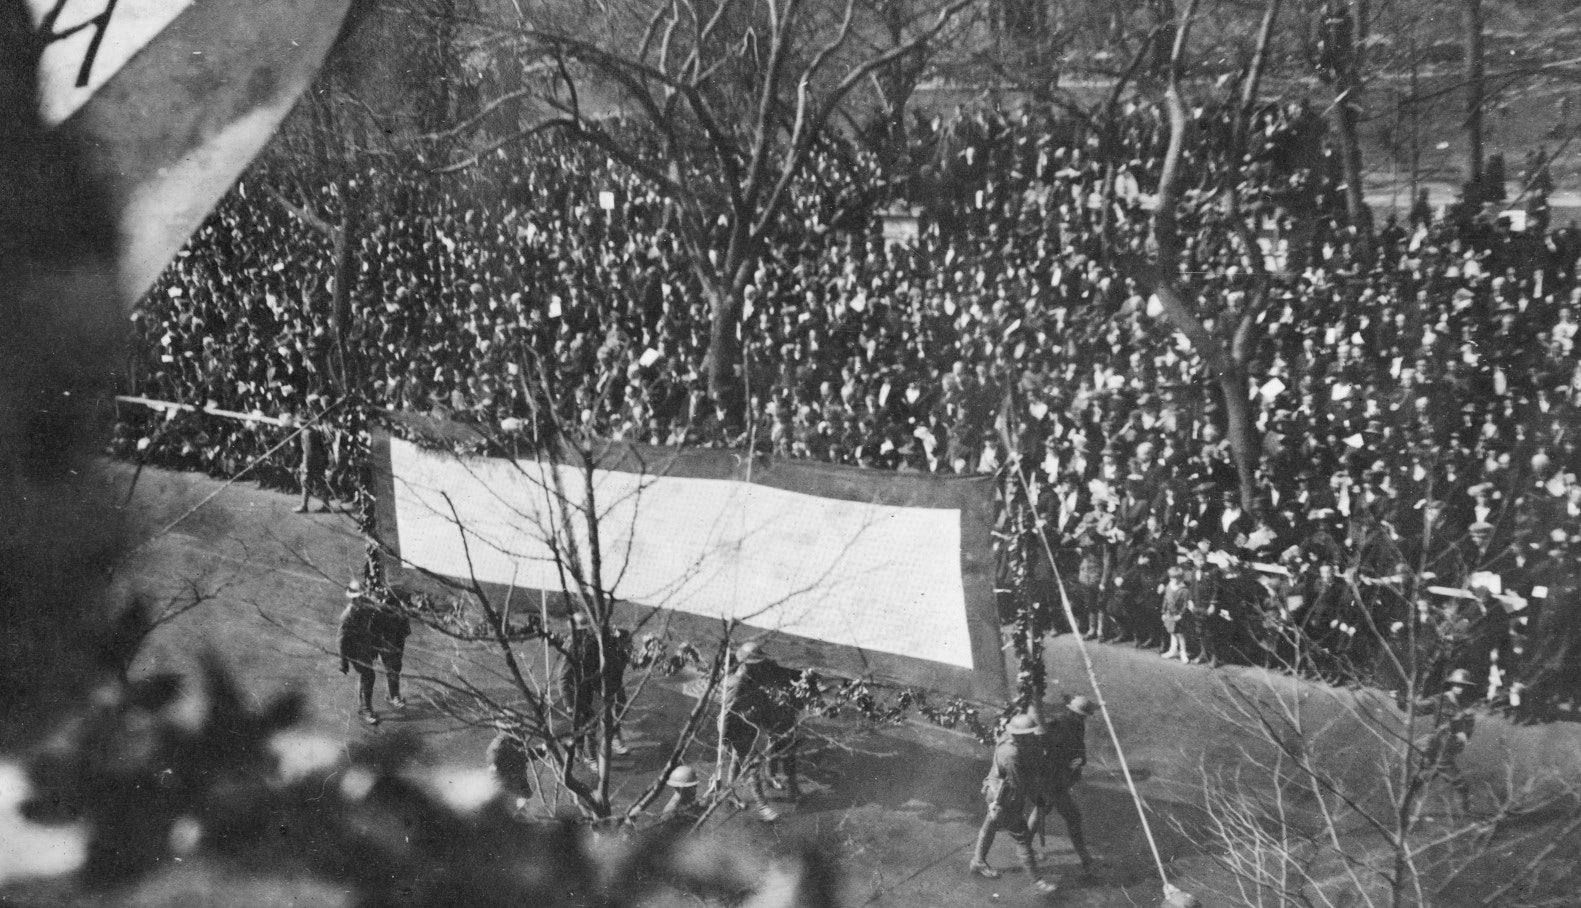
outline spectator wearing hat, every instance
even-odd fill
[[[1451,522],[1450,509],[1443,500],[1423,498],[1419,503],[1420,516],[1400,531],[1398,542],[1399,556],[1406,570],[1413,575],[1419,571],[1438,577],[1447,576],[1444,559],[1455,552],[1456,543],[1465,533]]]
[[[1576,540],[1561,528],[1550,533],[1544,555],[1530,571],[1526,613],[1516,620],[1525,621],[1525,643],[1517,679],[1512,688],[1512,702],[1517,718],[1526,721],[1555,715],[1553,696],[1559,690],[1577,683],[1577,676],[1581,674],[1581,610],[1575,606],[1581,595],[1581,579],[1578,575],[1575,548]]]
[[[1193,499],[1186,507],[1184,518],[1184,532],[1189,539],[1209,538],[1219,524],[1222,511],[1222,502],[1214,497],[1218,491],[1218,485],[1210,480],[1200,480],[1192,486]]]
[[[1110,642],[1120,643],[1133,642],[1142,647],[1153,647],[1168,636],[1161,619],[1158,597],[1160,588],[1165,584],[1167,567],[1174,561],[1174,545],[1164,539],[1163,518],[1158,514],[1148,514],[1140,539],[1124,545],[1118,555],[1118,573],[1111,599],[1113,621]]]
[[[385,672],[389,705],[396,710],[404,709],[406,703],[400,692],[400,678],[406,641],[410,633],[410,619],[395,604],[382,602],[365,590],[359,581],[351,581],[346,590],[347,605],[340,618],[337,643],[341,674],[354,667],[358,675],[359,714],[364,724],[377,725],[380,720],[373,707],[373,693],[376,676],[376,665],[382,663]]]
[[[1097,637],[1103,622],[1103,602],[1112,544],[1116,532],[1112,509],[1114,502],[1110,494],[1095,496],[1094,507],[1082,520],[1075,532],[1075,543],[1080,556],[1071,604],[1078,626],[1072,630],[1089,638]]]
[[[1497,495],[1491,482],[1484,481],[1473,485],[1465,490],[1471,502],[1465,507],[1466,518],[1465,527],[1477,524],[1496,525],[1502,516],[1502,508],[1497,500]]]
[[[1221,626],[1219,597],[1220,575],[1218,568],[1210,562],[1205,548],[1207,544],[1205,540],[1188,554],[1185,580],[1188,590],[1185,630],[1188,648],[1196,652],[1190,662],[1216,664],[1220,653]]]
[[[1230,550],[1239,550],[1245,547],[1248,538],[1256,528],[1255,518],[1242,508],[1239,490],[1226,488],[1223,492],[1223,500],[1215,519],[1207,525],[1205,536],[1215,548]]]
[[[1062,541],[1072,536],[1080,522],[1082,516],[1088,509],[1090,505],[1089,497],[1076,478],[1067,473],[1061,475],[1056,483],[1050,532]]]
[[[1042,878],[1032,843],[1032,832],[1028,824],[1028,814],[1042,788],[1040,774],[1041,748],[1036,740],[1041,728],[1035,715],[1021,713],[1011,718],[995,749],[989,771],[982,784],[987,811],[978,835],[969,868],[973,874],[996,880],[1001,873],[989,863],[989,853],[998,832],[1003,831],[1010,835],[1016,847],[1017,855],[1036,889],[1042,894],[1052,894],[1057,887]]]
[[[1041,786],[1032,811],[1031,829],[1042,836],[1049,808],[1055,810],[1064,821],[1071,844],[1081,862],[1084,872],[1091,873],[1094,868],[1094,859],[1087,847],[1084,834],[1082,814],[1070,791],[1079,780],[1087,760],[1086,737],[1086,720],[1099,709],[1094,701],[1084,695],[1076,695],[1049,709],[1052,718],[1042,724],[1041,742],[1043,751]]]
[[[1260,603],[1264,595],[1264,590],[1240,558],[1230,555],[1224,558],[1218,588],[1218,599],[1220,604],[1218,632],[1220,658],[1239,664],[1256,664],[1265,653],[1258,637],[1263,627]]]
[[[1501,532],[1499,526],[1486,522],[1478,522],[1472,524],[1460,548],[1461,563],[1465,572],[1485,572],[1502,575],[1515,569],[1516,551],[1514,541],[1523,535],[1525,528],[1521,523]]]
[[[1354,676],[1355,669],[1353,649],[1359,634],[1370,633],[1349,579],[1337,572],[1333,564],[1325,562],[1319,564],[1303,595],[1306,606],[1300,625],[1306,639],[1311,645],[1307,648],[1311,666],[1321,678],[1339,680]]]

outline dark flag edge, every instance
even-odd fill
[[[273,134],[311,80],[339,34],[350,0],[203,0],[189,7],[140,49],[56,130],[85,150],[84,161],[107,196],[119,233],[117,283],[128,306],[144,293]]]

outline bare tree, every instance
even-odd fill
[[[1581,828],[1581,794],[1557,772],[1507,773],[1476,785],[1477,810],[1465,811],[1444,782],[1461,784],[1458,766],[1444,762],[1445,746],[1460,730],[1452,713],[1427,706],[1435,697],[1404,710],[1386,694],[1365,688],[1350,689],[1298,682],[1267,673],[1253,672],[1220,677],[1220,695],[1209,707],[1242,740],[1234,767],[1204,765],[1201,769],[1203,806],[1225,881],[1218,894],[1224,904],[1264,908],[1356,904],[1393,907],[1438,905],[1452,891],[1467,905],[1558,905],[1574,890],[1573,870],[1542,861]],[[1526,860],[1545,840],[1554,846]]]
[[[1466,615],[1455,596],[1439,609],[1427,604],[1427,582],[1469,585],[1476,563],[1452,567],[1441,557],[1450,540],[1435,542],[1433,521],[1423,521],[1419,539],[1406,546],[1393,526],[1363,518],[1352,529],[1357,553],[1339,577],[1343,608],[1296,600],[1266,602],[1262,610],[1270,619],[1269,662],[1284,674],[1257,671],[1221,676],[1209,711],[1232,730],[1239,758],[1233,768],[1201,767],[1203,802],[1228,882],[1219,894],[1230,904],[1249,906],[1423,906],[1440,904],[1454,892],[1462,905],[1560,905],[1575,888],[1574,868],[1544,861],[1581,828],[1581,792],[1561,772],[1521,766],[1504,754],[1502,775],[1469,779],[1461,769],[1462,754],[1479,723],[1496,721],[1475,704],[1482,687],[1474,672],[1460,693],[1446,667],[1467,661]],[[1524,856],[1545,839],[1553,845],[1530,860]],[[1289,591],[1275,583],[1267,589],[1272,598]]]
[[[1259,292],[1239,311],[1227,311],[1221,321],[1228,339],[1211,329],[1187,299],[1181,279],[1181,246],[1179,220],[1182,206],[1183,157],[1191,126],[1182,93],[1186,54],[1199,0],[1187,0],[1174,24],[1174,38],[1165,81],[1164,104],[1169,121],[1169,140],[1162,166],[1151,230],[1151,260],[1142,271],[1170,324],[1187,337],[1220,388],[1228,425],[1227,435],[1236,465],[1242,501],[1249,510],[1254,506],[1255,472],[1260,456],[1249,401],[1247,371],[1259,310],[1268,289],[1262,251],[1246,226],[1234,173],[1227,177],[1222,195],[1228,207],[1227,217],[1241,239],[1243,255],[1253,273],[1259,276]],[[1277,0],[1269,0],[1255,53],[1245,70],[1234,130],[1236,159],[1243,155],[1252,113],[1270,45],[1270,37],[1279,6]]]
[[[816,150],[847,142],[834,127],[847,102],[876,76],[917,78],[911,71],[933,41],[972,0],[945,0],[917,5],[913,17],[899,29],[894,1],[845,0],[833,4],[800,0],[682,0],[667,2],[631,2],[601,5],[600,20],[555,21],[549,13],[485,15],[467,23],[479,47],[540,62],[519,85],[502,85],[473,118],[445,134],[505,133],[454,164],[465,167],[484,154],[545,130],[554,130],[596,147],[656,190],[670,203],[671,222],[709,307],[711,325],[706,366],[710,393],[738,419],[744,408],[741,330],[746,290],[769,245],[804,226],[786,224],[787,211]],[[593,91],[606,93],[626,113],[629,123],[611,122],[611,108],[588,100]],[[883,30],[902,33],[900,40],[868,41]]]
[[[837,108],[837,119],[876,156],[883,179],[872,186],[866,207],[843,212],[849,221],[896,185],[904,186],[914,177],[919,164],[910,124],[914,95],[930,73],[946,84],[956,75],[954,67],[964,55],[953,49],[962,44],[972,46],[978,36],[983,20],[970,6],[954,17],[946,28],[919,44],[912,41],[937,8],[936,0],[867,0],[871,7],[864,17],[867,21],[856,30],[857,57],[886,57],[896,48],[906,49],[870,73],[867,86],[853,90],[851,100]],[[823,147],[835,153],[844,153],[843,143],[826,143]]]
[[[342,393],[361,387],[367,376],[357,356],[355,315],[359,283],[365,269],[363,240],[378,228],[380,217],[409,217],[410,189],[381,177],[394,173],[417,181],[425,175],[426,156],[446,151],[446,145],[418,140],[468,112],[455,87],[462,81],[456,0],[379,0],[360,6],[313,85],[277,135],[265,163],[263,185],[273,200],[329,246],[330,268],[304,294],[303,304],[311,306],[322,289],[328,292],[327,320],[333,345],[331,358],[322,364]],[[407,49],[398,62],[383,51],[394,40]],[[421,31],[405,27],[414,20],[424,23]]]
[[[388,594],[440,641],[440,646],[417,656],[411,678],[425,688],[432,704],[461,725],[499,729],[516,738],[550,784],[535,787],[545,806],[553,810],[563,795],[588,823],[634,823],[662,792],[670,771],[695,757],[714,725],[710,717],[733,708],[722,694],[745,623],[761,629],[826,596],[845,566],[840,558],[811,568],[804,582],[748,613],[720,620],[712,631],[693,639],[671,629],[669,608],[699,585],[724,583],[713,555],[676,565],[657,591],[643,591],[643,609],[628,608],[621,592],[634,565],[634,549],[653,541],[638,538],[645,496],[670,472],[675,451],[649,452],[600,439],[585,427],[568,425],[544,401],[556,399],[549,370],[528,362],[520,370],[523,384],[534,383],[529,399],[539,402],[536,418],[496,430],[470,423],[424,442],[458,455],[452,462],[476,483],[457,495],[481,495],[509,520],[509,528],[468,520],[466,502],[442,488],[411,491],[454,535],[465,563],[444,575],[405,561],[424,582]],[[798,670],[779,678],[769,695],[784,703],[788,724],[762,728],[748,752],[728,753],[722,738],[702,820],[727,804],[741,805],[741,785],[752,781],[751,800],[763,807],[758,777],[799,733],[807,717],[855,713],[869,722],[895,721],[908,708],[927,709],[926,699],[910,690],[879,698],[863,679],[831,679]],[[614,766],[620,727],[644,693],[662,677],[680,672],[692,677],[686,688],[697,699],[677,728],[666,732],[664,759],[633,796],[622,796],[618,788],[631,780]],[[551,581],[536,597],[494,576],[485,583],[477,567],[483,559],[530,563]],[[485,451],[510,480],[508,489],[478,473],[466,455]],[[559,631],[553,621],[563,615],[583,624],[585,632]],[[732,714],[751,725],[757,717]]]
[[[640,813],[658,796],[668,775],[705,730],[709,698],[724,674],[730,636],[705,655],[684,644],[671,651],[658,638],[644,642],[636,654],[616,650],[629,642],[619,623],[616,593],[624,553],[610,550],[600,535],[612,532],[610,511],[629,501],[602,500],[593,472],[604,467],[607,452],[545,436],[517,457],[518,442],[480,429],[469,446],[507,453],[501,459],[540,499],[538,503],[505,502],[521,518],[513,531],[520,541],[493,536],[467,524],[447,492],[431,506],[444,508],[465,553],[468,568],[460,578],[423,572],[432,583],[429,594],[404,591],[399,597],[409,615],[450,645],[409,676],[424,686],[433,705],[463,725],[497,729],[516,738],[552,784],[537,786],[537,794],[551,810],[564,792],[580,814],[593,823],[617,820],[612,760],[616,731],[636,696],[627,696],[628,686],[639,692],[657,673],[691,667],[703,676],[705,689],[671,743],[664,766],[623,812],[628,820]],[[596,651],[596,669],[571,685],[557,683],[556,673],[578,669],[572,632],[554,630],[547,593],[533,601],[513,586],[501,596],[478,578],[475,560],[497,552],[518,552],[530,544],[545,549],[560,580],[554,611],[585,620]],[[624,666],[632,655],[640,677],[626,678]],[[653,476],[639,478],[636,495]],[[580,693],[592,702],[576,702]]]
[[[1333,88],[1334,96],[1329,108],[1330,120],[1337,140],[1344,185],[1348,221],[1363,252],[1371,248],[1371,214],[1366,204],[1359,129],[1364,65],[1371,17],[1369,0],[1330,0],[1322,10],[1317,66],[1319,77]]]
[[[1487,195],[1482,185],[1485,175],[1483,121],[1485,98],[1485,67],[1483,49],[1483,21],[1482,0],[1463,0],[1464,50],[1464,73],[1466,97],[1464,125],[1467,139],[1467,171],[1468,203],[1480,204]]]

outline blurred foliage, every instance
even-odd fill
[[[402,772],[415,743],[393,735],[351,753],[350,765],[293,779],[285,777],[269,740],[298,720],[302,703],[292,695],[253,708],[221,665],[207,659],[198,686],[188,691],[173,674],[104,686],[31,755],[28,768],[35,792],[23,808],[28,819],[45,824],[81,823],[88,833],[87,859],[72,882],[84,891],[114,895],[185,858],[201,857],[257,879],[311,877],[325,881],[356,905],[538,905],[635,906],[679,889],[706,903],[816,906],[833,904],[832,863],[809,848],[776,857],[670,835],[633,834],[614,849],[592,849],[589,831],[572,823],[521,823],[500,796],[467,813],[450,806]],[[241,904],[246,893],[227,893]]]

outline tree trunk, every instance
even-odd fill
[[[910,101],[925,70],[927,54],[920,50],[914,53],[903,55],[874,74],[881,108],[875,130],[875,137],[881,169],[887,178],[905,181],[909,191],[911,164],[909,153],[907,115]],[[891,40],[898,45],[904,41],[903,26],[892,27]]]
[[[1112,221],[1117,179],[1115,161],[1113,155],[1114,149],[1110,147],[1106,135],[1104,139],[1105,166],[1100,198],[1102,205],[1100,212],[1098,229],[1100,250],[1106,259],[1111,256],[1113,245],[1112,240],[1113,226]]]
[[[1359,240],[1365,245],[1370,242],[1371,232],[1370,212],[1365,202],[1357,109],[1359,85],[1350,73],[1341,82],[1341,89],[1331,109],[1331,119],[1339,139],[1342,170],[1346,188],[1345,196],[1348,221],[1355,229]]]
[[[734,420],[744,413],[745,404],[742,391],[742,345],[739,333],[742,320],[742,294],[731,286],[720,286],[718,281],[703,280],[703,291],[709,303],[710,317],[710,344],[705,360],[709,393],[716,403],[723,405]]]
[[[1248,389],[1247,373],[1241,364],[1231,361],[1217,376],[1223,400],[1226,419],[1226,436],[1230,442],[1231,454],[1237,471],[1238,489],[1242,507],[1248,513],[1257,513],[1255,477],[1262,451],[1252,414]]]
[[[1417,100],[1420,89],[1420,54],[1415,36],[1413,34],[1410,46],[1409,95],[1411,99],[1409,168],[1410,172],[1410,197],[1407,205],[1413,209],[1420,190],[1421,146],[1420,119],[1420,105]]]
[[[1483,184],[1484,170],[1483,121],[1484,87],[1483,22],[1481,0],[1465,0],[1464,13],[1465,40],[1464,47],[1464,59],[1466,90],[1466,127],[1468,147],[1467,168],[1467,202],[1480,205],[1485,194]]]
[[[1249,152],[1251,125],[1281,0],[1269,0],[1260,27],[1256,46],[1243,80],[1234,124],[1231,157],[1243,167]],[[1267,266],[1262,250],[1243,210],[1238,180],[1232,175],[1223,188],[1227,194],[1229,219],[1243,247],[1247,266],[1265,285],[1259,289],[1257,302],[1259,306],[1265,301]],[[1235,351],[1237,362],[1243,364],[1246,360]]]
[[[351,179],[343,178],[340,182],[341,203],[343,208],[341,224],[334,234],[333,288],[330,314],[334,349],[331,358],[334,364],[332,374],[336,377],[342,396],[362,378],[348,353],[347,337],[353,316],[352,306],[359,273],[356,252],[361,234],[362,207],[360,190],[352,186]]]
[[[1333,84],[1335,96],[1329,110],[1329,118],[1339,146],[1340,162],[1344,181],[1347,216],[1363,252],[1370,251],[1371,217],[1365,202],[1358,120],[1361,86],[1360,77],[1365,36],[1363,32],[1368,14],[1365,0],[1353,3],[1356,14],[1342,5],[1330,8],[1324,23],[1326,45],[1322,76]]]
[[[1275,25],[1283,0],[1269,0],[1260,25],[1254,52],[1241,87],[1240,104],[1235,125],[1234,154],[1243,159],[1248,149],[1251,120],[1254,114],[1263,74],[1265,69]]]
[[[1170,136],[1162,167],[1152,229],[1155,251],[1151,282],[1162,306],[1164,318],[1186,336],[1221,389],[1229,429],[1227,433],[1236,464],[1243,507],[1253,510],[1254,476],[1261,449],[1252,442],[1252,421],[1244,371],[1233,359],[1223,340],[1211,332],[1186,302],[1178,284],[1180,247],[1178,217],[1182,158],[1189,122],[1179,88],[1183,57],[1198,0],[1188,0],[1178,20],[1165,99],[1170,125]]]

